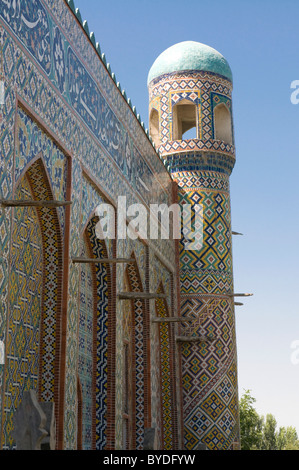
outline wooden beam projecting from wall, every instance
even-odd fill
[[[238,232],[232,231],[232,235],[244,236],[243,235],[243,234]]]
[[[230,297],[246,297],[253,296],[253,294],[247,293],[235,293],[233,294],[229,294]]]
[[[130,264],[135,263],[135,259],[114,258],[90,258],[92,259],[84,258],[72,258],[72,262],[75,263],[79,263],[84,264],[82,263],[93,264],[101,264],[106,263],[113,264],[122,263],[126,263]]]
[[[185,323],[195,321],[195,318],[181,317],[157,317],[150,320],[154,323],[173,322],[180,322]]]
[[[163,294],[152,293],[138,292],[124,292],[117,295],[117,296],[119,300],[136,300],[140,299],[142,300],[161,299],[165,299],[167,295]]]
[[[59,201],[39,200],[41,201],[33,200],[0,200],[1,206],[5,208],[12,207],[50,207],[48,208],[56,207],[60,207],[67,206],[72,204],[72,202],[68,201]]]
[[[208,337],[194,336],[177,336],[176,339],[177,342],[201,342],[199,343],[205,342],[212,341],[216,338],[212,337]]]

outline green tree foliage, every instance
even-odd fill
[[[250,395],[250,390],[246,390],[240,400],[239,406],[240,416],[241,443],[241,450],[250,450],[259,449],[261,445],[262,433],[262,426],[263,422],[261,417],[258,414],[253,406],[256,401],[257,400]]]
[[[267,414],[263,427],[262,449],[263,450],[277,450],[277,436],[276,429],[277,423],[275,417],[271,414]]]
[[[240,418],[241,446],[241,450],[299,450],[299,441],[296,429],[292,426],[288,427],[280,427],[277,431],[277,423],[275,417],[271,414],[267,414],[265,418],[257,413],[254,407],[256,400],[251,394],[251,390],[246,390],[243,394],[239,402]]]
[[[277,434],[277,449],[280,450],[299,450],[299,445],[298,436],[295,428],[291,426],[286,428],[284,427],[279,428],[279,430]]]

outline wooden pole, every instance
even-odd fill
[[[67,206],[72,204],[72,202],[68,201],[54,201],[42,200],[38,201],[32,200],[1,200],[1,206],[5,208],[12,207],[60,207]]]
[[[167,295],[163,294],[152,293],[138,292],[124,292],[117,295],[117,296],[119,300],[129,300],[142,299],[146,300],[155,299],[165,299]]]
[[[108,263],[112,264],[121,263],[128,263],[130,264],[135,262],[135,259],[131,259],[113,258],[90,258],[92,259],[84,258],[72,258],[72,262],[75,263],[88,263],[93,264],[91,263],[99,264]]]
[[[235,293],[233,294],[228,294],[232,297],[244,297],[253,296],[253,294],[247,293]]]
[[[176,339],[177,342],[203,342],[212,341],[216,338],[212,337],[208,337],[192,336],[177,336]]]
[[[195,318],[181,317],[155,317],[157,318],[153,318],[151,321],[155,323],[172,322],[180,322],[184,323],[191,322],[196,320]]]

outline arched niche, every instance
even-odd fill
[[[11,268],[9,278],[9,292],[6,354],[8,358],[4,372],[4,410],[2,436],[2,446],[6,449],[12,449],[16,447],[12,434],[14,413],[19,406],[25,392],[32,390],[36,392],[39,402],[55,402],[56,422],[59,423],[58,408],[58,391],[60,374],[61,327],[62,271],[63,267],[62,256],[63,252],[61,230],[57,209],[44,206],[40,207],[18,207],[14,209],[12,220],[11,245]],[[51,183],[42,156],[34,160],[17,182],[14,196],[15,200],[24,200],[37,201],[54,199]]]
[[[220,140],[232,145],[233,141],[232,128],[232,123],[231,114],[229,110],[225,104],[221,103],[222,104],[217,105],[214,111],[214,122],[215,136],[215,140]]]
[[[173,123],[172,140],[180,140],[194,138],[198,138],[197,125],[197,121],[196,104],[188,100],[182,100],[173,107]],[[189,133],[193,130],[192,134]]]
[[[159,146],[160,144],[159,125],[159,114],[157,110],[153,108],[150,113],[149,126],[150,130],[150,134],[156,146]]]
[[[78,331],[78,377],[80,386],[77,391],[80,404],[80,428],[78,425],[78,442],[83,450],[104,450],[107,444],[108,425],[107,418],[109,410],[109,399],[110,385],[108,381],[108,333],[109,325],[108,312],[111,299],[110,290],[110,268],[104,263],[83,263],[80,267],[79,308]],[[106,243],[97,237],[96,230],[99,218],[93,214],[88,221],[82,234],[81,245],[81,256],[88,259],[97,258],[108,258]]]

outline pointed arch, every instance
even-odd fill
[[[122,322],[123,331],[122,346],[123,363],[122,368],[122,388],[123,392],[122,401],[122,419],[123,423],[122,428],[122,446],[123,450],[131,450],[135,444],[134,441],[133,430],[136,426],[134,419],[136,404],[134,394],[134,387],[136,371],[136,361],[134,343],[134,321],[133,317],[134,311],[134,306],[133,302],[129,300],[125,300],[122,304],[123,317]],[[124,292],[130,292],[128,270],[126,270],[124,274]]]
[[[134,347],[132,354],[132,395],[134,399],[132,414],[131,439],[133,449],[142,450],[144,442],[144,429],[150,426],[151,419],[150,414],[151,407],[150,398],[150,349],[148,337],[149,331],[149,320],[148,315],[144,300],[137,299],[132,302],[132,343]],[[137,262],[127,265],[126,271],[128,280],[128,287],[131,292],[142,292],[143,288]],[[136,259],[134,251],[129,258]]]
[[[159,119],[159,115],[158,111],[154,108],[153,107],[150,113],[149,125],[150,129],[150,134],[154,142],[157,147],[160,145],[160,130]]]
[[[100,264],[85,264],[80,267],[79,323],[78,334],[79,353],[78,358],[79,377],[82,389],[82,445],[83,449],[91,449],[104,450],[107,443],[107,422],[109,411],[108,406],[110,402],[108,399],[110,386],[108,378],[108,355],[109,339],[108,332],[110,323],[108,314],[111,284],[110,279],[111,275],[109,265]],[[93,214],[84,228],[81,241],[81,256],[88,258],[107,258],[107,248],[104,240],[98,240],[96,233],[96,228],[99,218]]]
[[[41,208],[22,207],[14,209],[13,214],[11,246],[11,268],[9,282],[11,294],[9,300],[7,331],[7,355],[8,359],[5,369],[4,402],[5,413],[3,431],[6,441],[3,448],[14,448],[12,433],[14,413],[22,399],[23,393],[31,388],[35,390],[40,401],[57,402],[59,394],[61,331],[62,277],[63,264],[62,257],[62,238],[57,208],[39,207]],[[17,182],[14,199],[53,200],[53,192],[42,157],[38,157],[31,164]],[[56,422],[58,422],[58,406],[56,406]]]
[[[229,144],[233,144],[232,122],[231,113],[227,106],[222,102],[215,107],[214,112],[214,122],[215,136],[215,140],[220,140],[225,142]]]
[[[78,389],[77,387],[78,400],[81,404],[80,408],[81,414],[81,425],[78,429],[78,445],[80,442],[82,450],[94,450],[95,428],[94,424],[95,416],[95,398],[96,394],[95,390],[96,356],[95,346],[96,336],[97,304],[96,267],[91,264],[84,264],[79,266],[79,294],[78,303],[79,307],[78,322]],[[84,231],[81,241],[81,256],[87,258],[93,258],[89,237],[87,231]]]
[[[182,99],[173,106],[172,113],[173,127],[172,134],[172,140],[181,140],[186,139],[186,133],[190,131],[194,134],[192,138],[198,138],[198,128],[197,107],[195,103],[191,100],[187,99]],[[188,135],[187,133],[187,138],[191,138]]]

